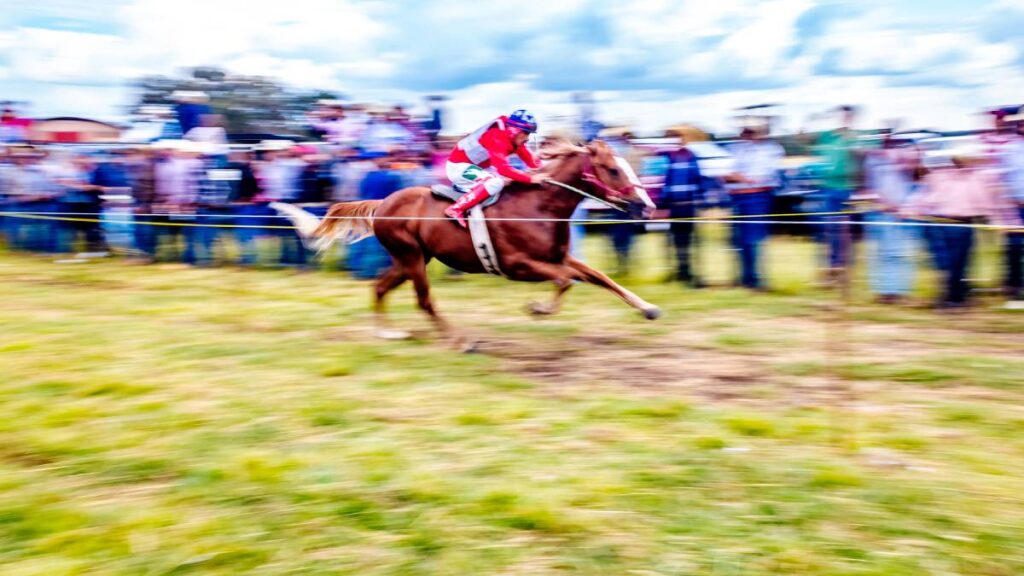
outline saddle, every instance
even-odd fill
[[[498,257],[490,236],[484,214],[483,208],[494,204],[501,195],[498,194],[489,198],[479,205],[473,207],[466,214],[470,233],[474,249],[485,271],[490,274],[502,276],[503,272],[500,267]],[[450,186],[440,185],[435,185],[431,187],[432,195],[441,199],[454,202],[464,193]]]
[[[452,202],[457,201],[460,196],[462,196],[464,192],[452,186],[436,184],[430,187],[431,192],[434,197]],[[502,194],[499,193],[489,198],[479,205],[483,209],[496,203]]]

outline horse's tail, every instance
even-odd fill
[[[272,202],[270,206],[286,217],[292,222],[306,246],[321,253],[336,242],[351,244],[374,235],[373,226],[373,214],[383,201],[370,199],[369,201],[345,202],[332,205],[322,220],[311,213],[290,204]]]

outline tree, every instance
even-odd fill
[[[137,114],[143,106],[176,104],[171,96],[177,91],[201,91],[209,97],[210,106],[225,118],[225,128],[230,133],[268,133],[297,136],[305,134],[305,115],[319,99],[338,99],[339,95],[326,91],[302,91],[292,90],[272,79],[260,76],[234,75],[215,67],[200,67],[189,70],[185,77],[147,76],[138,79],[133,84],[138,91],[137,101],[131,108],[132,114]]]

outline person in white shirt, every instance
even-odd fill
[[[739,257],[740,269],[737,285],[760,291],[765,289],[760,270],[760,247],[769,234],[767,224],[755,222],[766,218],[749,218],[769,214],[774,191],[779,187],[784,150],[777,142],[767,139],[767,128],[763,126],[745,128],[741,134],[742,142],[730,148],[735,160],[735,171],[725,178],[727,190],[730,196],[736,222],[733,226],[732,241]]]
[[[221,116],[213,114],[207,114],[202,117],[201,121],[201,125],[194,128],[184,135],[184,139],[200,144],[205,154],[215,156],[227,155],[228,149],[228,144],[226,131],[222,125],[222,121]]]

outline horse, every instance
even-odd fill
[[[577,281],[606,288],[651,321],[661,316],[661,310],[569,254],[569,219],[585,196],[637,217],[648,217],[655,208],[632,169],[601,140],[582,146],[559,140],[542,150],[541,158],[548,161],[542,171],[547,177],[545,184],[510,183],[501,193],[501,200],[486,209],[487,225],[503,276],[513,281],[554,283],[555,295],[549,303],[532,303],[529,310],[538,316],[558,313],[567,292]],[[391,256],[394,264],[377,278],[374,288],[374,309],[378,337],[403,338],[409,334],[389,329],[384,297],[408,280],[413,284],[420,309],[428,315],[440,332],[470,350],[475,346],[462,340],[436,309],[431,297],[426,266],[434,258],[454,269],[468,273],[485,273],[468,231],[442,214],[450,201],[436,197],[429,187],[419,186],[399,190],[383,200],[343,202],[332,205],[323,220],[297,207],[278,203],[273,206],[293,222],[300,236],[320,251],[337,242],[352,243],[374,235]]]

